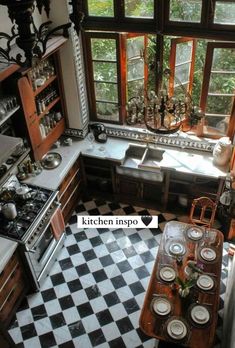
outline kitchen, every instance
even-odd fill
[[[188,209],[188,185],[197,196],[210,195],[218,202],[223,193],[229,167],[229,160],[221,167],[215,166],[212,154],[217,140],[181,132],[168,135],[156,135],[143,129],[115,124],[107,123],[104,128],[90,124],[95,137],[86,136],[89,117],[84,76],[82,72],[82,61],[76,36],[72,33],[72,40],[62,36],[52,39],[43,63],[31,69],[16,71],[14,65],[3,69],[1,80],[1,93],[5,96],[17,91],[17,104],[14,99],[4,107],[14,113],[2,123],[11,123],[6,133],[2,135],[1,144],[7,144],[2,154],[3,175],[1,183],[3,197],[8,199],[5,209],[15,223],[15,208],[18,215],[15,234],[19,243],[8,244],[10,239],[16,241],[10,225],[10,234],[5,241],[2,270],[14,254],[8,273],[20,279],[16,301],[12,307],[15,311],[27,292],[41,290],[35,295],[29,295],[29,303],[37,298],[35,309],[31,311],[27,307],[18,313],[18,319],[25,310],[27,314],[17,328],[13,325],[9,331],[16,340],[16,344],[46,346],[65,346],[66,342],[72,346],[94,346],[115,340],[120,341],[119,336],[103,338],[99,323],[106,330],[116,316],[120,333],[125,336],[122,346],[137,346],[146,341],[146,346],[153,343],[138,332],[137,336],[127,327],[138,326],[136,320],[130,323],[130,317],[119,318],[118,313],[108,314],[109,309],[98,303],[98,322],[86,299],[79,297],[77,292],[91,300],[99,297],[99,291],[104,292],[104,299],[107,289],[95,285],[103,282],[107,276],[97,265],[109,266],[103,258],[108,255],[102,253],[101,240],[110,244],[115,241],[113,234],[103,236],[94,231],[88,234],[76,228],[76,213],[96,215],[111,213],[121,215],[139,212],[157,214],[156,207],[162,212],[160,222],[164,228],[164,221],[176,218],[172,216],[171,203],[175,209],[179,193],[184,197]],[[63,310],[73,313],[75,319],[71,322],[60,309],[49,313],[45,308],[48,298],[44,303],[38,302],[40,291],[52,294],[52,302],[58,298]],[[125,302],[132,318],[134,311],[127,306],[132,305],[139,310],[143,301],[144,290],[137,302],[130,296],[130,292],[124,290],[117,294]],[[61,6],[55,11],[51,11],[51,17],[56,24],[66,23],[68,19],[65,1],[61,1]],[[140,244],[149,256],[147,263],[156,257],[155,248],[152,255],[138,235],[134,233],[128,242],[133,241],[137,248],[133,252],[142,254]],[[25,227],[25,220],[29,219],[34,207],[35,202],[40,205],[31,225],[19,241],[18,225]],[[9,26],[6,8],[1,5],[1,31],[9,31]],[[225,237],[232,234],[232,215],[230,215],[228,224],[224,223]],[[37,309],[43,309],[42,317],[46,318],[39,331]],[[146,289],[148,278],[140,274],[140,281],[133,282]],[[80,257],[85,257],[82,262],[92,263],[91,279],[84,264],[78,262]],[[103,263],[95,264],[91,246],[96,250]],[[102,200],[87,200],[84,191],[92,196],[98,193]],[[149,170],[148,156],[155,156],[155,168]],[[56,341],[52,330],[46,329],[50,316],[50,327],[60,332]],[[149,244],[159,242],[159,237],[146,238]],[[13,144],[7,145],[9,135],[18,140]],[[80,289],[79,279],[85,279],[85,290]],[[84,248],[77,258],[73,257],[77,248]],[[87,321],[90,314],[94,320],[90,328]],[[66,327],[70,328],[69,332],[76,343],[71,343]],[[35,14],[35,21],[38,26],[42,18]],[[74,62],[72,50],[73,44],[77,50]],[[9,294],[14,288],[14,279],[9,285]],[[117,263],[122,269],[122,258],[117,258]],[[5,314],[5,318],[10,318],[12,312],[8,310]],[[136,166],[128,165],[135,156]],[[69,292],[74,284],[75,289],[73,297]],[[148,263],[149,269],[142,272],[146,274],[151,272],[151,267]],[[74,64],[78,67],[76,76],[73,70]],[[27,134],[27,144],[21,140]],[[182,207],[183,213],[187,216],[186,207]],[[79,305],[79,316],[74,310]],[[69,269],[67,279],[63,272]],[[18,220],[22,216],[28,216],[23,218],[23,223]],[[138,289],[134,289],[134,294],[139,295]],[[115,252],[109,244],[110,253]],[[113,285],[120,275],[120,268],[117,279],[113,280]],[[27,330],[21,332],[20,326]],[[103,197],[110,203],[105,204]],[[68,88],[71,83],[75,88]],[[78,203],[83,196],[83,203]],[[86,327],[89,335],[85,335]]]

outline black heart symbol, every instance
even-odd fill
[[[148,226],[151,222],[152,220],[152,216],[142,216],[141,218],[142,222],[146,225],[144,226]]]

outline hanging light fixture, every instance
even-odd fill
[[[35,2],[40,14],[43,8],[49,17],[50,7],[50,0],[0,0],[0,5],[7,6],[9,17],[13,24],[11,31],[11,35],[1,32],[0,35],[0,40],[6,40],[6,48],[0,47],[0,58],[7,62],[16,63],[21,66],[32,66],[35,60],[40,59],[46,51],[46,45],[52,34],[58,31],[62,30],[64,36],[68,37],[68,29],[72,23],[67,23],[57,27],[49,31],[47,27],[51,24],[51,20],[44,23],[37,30],[33,18],[33,14],[35,7]]]
[[[197,123],[202,116],[198,110],[194,107],[191,95],[187,92],[181,82],[177,80],[177,86],[181,88],[181,93],[180,97],[169,96],[166,88],[161,88],[158,94],[153,91],[132,98],[128,101],[127,108],[127,123],[130,125],[138,123],[140,124],[144,124],[148,130],[157,134],[169,134],[177,132],[179,130],[187,131],[192,128],[193,125]],[[169,79],[170,75],[170,70],[166,69],[163,74],[163,77]]]

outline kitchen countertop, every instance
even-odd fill
[[[11,257],[16,249],[18,245],[18,243],[7,239],[5,238],[0,237],[0,274],[5,267]]]
[[[57,168],[50,170],[44,170],[38,175],[24,180],[25,183],[31,184],[55,190],[57,189],[69,170],[80,154],[92,157],[111,160],[117,162],[117,166],[121,164],[125,156],[125,153],[130,143],[131,144],[145,145],[146,144],[135,141],[109,137],[106,143],[99,143],[95,142],[93,149],[90,148],[90,144],[87,138],[83,139],[73,138],[73,142],[71,146],[66,145],[62,145],[58,148],[52,147],[51,151],[59,153],[62,157],[62,161]],[[215,166],[213,163],[213,158],[211,152],[206,152],[194,150],[190,150],[150,144],[149,147],[157,148],[165,150],[160,165],[161,169],[174,171],[212,178],[225,178],[228,171],[228,166],[220,168]]]

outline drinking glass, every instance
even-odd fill
[[[94,144],[95,138],[93,133],[88,133],[87,138],[87,139],[89,142],[89,148],[87,149],[92,150],[93,150],[94,146]]]

